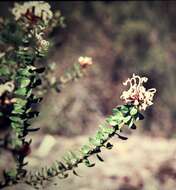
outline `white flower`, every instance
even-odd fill
[[[44,28],[43,29],[40,25],[38,29],[37,27],[32,30],[31,31],[32,36],[30,37],[34,36],[36,38],[37,42],[37,47],[39,52],[47,52],[50,45],[49,41],[48,41],[43,38],[44,32],[41,32]]]
[[[80,56],[82,57],[79,57],[78,61],[80,65],[84,67],[88,65],[92,65],[93,64],[92,59],[91,57],[86,57]]]
[[[143,85],[143,83],[146,83],[148,79],[149,78],[144,77],[141,77],[137,75],[133,74],[132,78],[129,78],[122,84],[126,86],[129,84],[130,84],[130,88],[126,91],[123,92],[120,98],[126,102],[124,103],[129,103],[134,105],[137,106],[138,106],[139,110],[144,110],[149,106],[153,104],[153,97],[156,92],[156,90],[157,89],[153,88],[146,90],[146,89]]]
[[[10,82],[6,82],[5,84],[0,84],[0,96],[1,96],[6,92],[12,92],[14,90],[15,86],[13,81],[8,81]]]
[[[15,3],[15,5],[13,9],[12,8],[12,13],[15,17],[15,20],[19,20],[23,16],[32,21],[35,19],[39,18],[43,20],[46,25],[53,16],[53,13],[52,13],[50,5],[46,2],[42,1],[30,1],[28,2],[24,2],[23,4]]]

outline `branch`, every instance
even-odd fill
[[[63,157],[63,161],[55,161],[55,163],[50,167],[44,167],[35,172],[30,172],[22,179],[17,182],[22,183],[26,183],[35,187],[36,188],[38,188],[43,185],[45,181],[50,181],[52,178],[57,176],[62,179],[68,177],[68,171],[72,171],[74,175],[78,175],[75,170],[79,165],[79,164],[83,163],[88,167],[92,167],[96,164],[90,163],[89,158],[90,157],[97,154],[97,158],[101,161],[103,161],[99,154],[100,153],[102,148],[104,147],[108,149],[111,149],[113,145],[108,141],[113,137],[117,135],[119,139],[126,140],[127,138],[120,135],[121,130],[124,125],[126,125],[130,128],[133,128],[135,124],[135,121],[141,120],[142,116],[138,111],[136,107],[132,105],[123,105],[113,109],[113,114],[108,117],[105,122],[105,123],[100,125],[99,130],[98,130],[93,138],[89,138],[89,142],[81,147],[81,149],[77,151],[73,152],[69,152]]]

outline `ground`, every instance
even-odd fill
[[[51,190],[59,189],[60,190],[175,190],[176,181],[174,181],[176,176],[176,140],[169,140],[162,138],[156,138],[140,135],[131,134],[126,142],[115,138],[111,142],[115,145],[112,150],[104,150],[102,154],[104,162],[95,161],[95,158],[91,159],[96,162],[96,166],[92,168],[87,168],[81,164],[77,171],[77,173],[82,177],[78,177],[71,174],[69,178],[62,180],[55,178],[51,184],[47,184],[44,189]],[[44,166],[46,163],[51,164],[55,159],[59,159],[65,150],[69,150],[78,147],[82,144],[87,141],[88,136],[84,136],[76,137],[73,139],[55,136],[45,135],[35,139],[35,143],[34,146],[37,146],[29,158],[30,167],[38,167],[39,165]],[[18,190],[27,189],[31,190],[34,188],[24,185],[17,185],[17,186],[6,188],[6,190]],[[48,149],[44,149],[41,147],[49,143],[51,145]],[[57,183],[57,185],[53,184]]]

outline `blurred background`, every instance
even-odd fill
[[[122,103],[119,97],[124,89],[121,83],[134,73],[150,78],[146,86],[148,89],[153,87],[157,89],[157,93],[154,99],[154,105],[148,108],[144,113],[145,118],[142,122],[138,123],[139,128],[131,134],[131,132],[127,131],[129,138],[127,142],[122,142],[117,139],[113,139],[114,147],[111,151],[104,151],[103,155],[105,162],[96,164],[95,168],[89,169],[82,166],[78,169],[78,173],[83,177],[79,178],[71,175],[69,179],[61,180],[55,179],[57,186],[49,183],[46,189],[83,190],[175,190],[176,184],[176,128],[175,124],[176,120],[176,27],[175,19],[176,15],[176,1],[171,1],[84,1],[51,1],[52,9],[59,10],[65,18],[66,28],[56,28],[51,35],[54,45],[50,53],[46,64],[56,63],[56,68],[53,74],[56,78],[62,74],[64,70],[77,61],[79,56],[88,56],[92,57],[94,64],[88,71],[87,76],[75,82],[69,84],[59,94],[52,89],[47,91],[40,109],[41,113],[38,119],[33,122],[33,125],[42,129],[33,136],[33,147],[32,152],[29,158],[29,168],[35,168],[41,166],[50,164],[56,159],[61,158],[65,151],[81,146],[81,144],[86,142],[88,137],[96,131],[99,124],[103,122],[107,115],[111,114],[111,110],[117,105]],[[0,3],[0,16],[9,16],[7,10],[13,6],[13,2],[4,1]],[[17,186],[13,189],[32,189],[29,187]],[[2,158],[1,164],[5,163]]]

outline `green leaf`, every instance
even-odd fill
[[[128,128],[131,128],[134,122],[134,118],[130,117],[132,118],[126,123],[128,126]]]
[[[102,141],[100,140],[104,140],[105,135],[108,137],[108,134],[105,134],[101,131],[98,131],[96,134],[95,138],[97,138],[95,139]]]
[[[30,132],[35,132],[39,130],[41,128],[28,128],[27,131]]]
[[[66,169],[66,166],[61,162],[57,162],[58,168],[60,170]]]
[[[30,95],[31,97],[32,91],[32,89],[29,89],[26,95],[27,99]]]
[[[75,170],[73,170],[73,174],[79,177],[80,177]]]
[[[25,105],[25,100],[22,100],[21,98],[21,100],[17,98],[16,97],[17,101],[14,105],[12,113],[16,114],[20,114],[24,113],[24,109],[23,109]],[[23,101],[24,101],[24,102],[23,103]]]
[[[112,126],[116,126],[117,124],[118,123],[114,120],[108,119],[107,122]]]
[[[127,140],[129,138],[127,137],[123,136],[119,134],[117,134],[120,139],[123,140]]]
[[[131,119],[131,116],[127,116],[126,118],[125,116],[123,120],[125,124],[126,123]]]
[[[133,122],[133,126],[132,124],[131,129],[136,129],[137,128],[135,124]]]
[[[122,116],[123,118],[123,115],[121,111],[120,112],[119,108],[114,108],[112,111],[113,115],[114,115],[121,118]]]
[[[141,120],[145,119],[144,118],[144,117],[141,113],[137,112],[139,113],[135,116],[136,121]]]
[[[110,150],[111,148],[112,150],[113,145],[109,142],[106,144],[106,148]]]
[[[26,104],[27,102],[28,101],[20,98],[16,98],[16,105],[17,103],[19,107],[24,107]]]
[[[27,92],[27,89],[25,88],[20,88],[16,90],[15,93],[17,95],[25,96]]]
[[[130,111],[130,115],[132,115],[132,116],[137,114],[138,111],[136,107],[132,107],[132,109]]]
[[[19,78],[17,79],[20,85],[20,88],[24,88],[28,86],[30,83],[30,79],[26,78],[22,77],[24,78]]]
[[[31,71],[30,73],[29,68],[25,68],[27,69],[19,69],[18,71],[19,75],[26,76],[28,77],[31,76]]]
[[[129,106],[127,105],[122,105],[120,108],[121,111],[125,114],[127,114],[129,111]]]
[[[6,66],[1,66],[0,71],[0,76],[5,76],[11,73],[10,72],[10,71],[8,67]]]
[[[19,128],[21,125],[18,123],[12,122],[11,125],[13,129]]]
[[[6,178],[10,178],[11,179],[15,178],[17,174],[17,170],[15,169],[13,169],[9,171],[4,171],[4,177]]]
[[[97,139],[93,138],[90,137],[89,140],[90,144],[95,145],[93,146],[97,146],[101,145],[101,141]]]
[[[91,150],[90,149],[88,145],[84,145],[81,149],[81,151],[84,155],[89,154],[87,153]]]
[[[108,125],[115,126],[119,123],[117,122],[118,120],[117,116],[111,116],[107,118],[106,121],[110,124]]]
[[[96,154],[97,158],[102,162],[104,162],[103,158],[100,158],[102,157],[98,154]]]
[[[94,167],[95,165],[95,163],[90,163],[90,161],[88,159],[84,159],[83,163],[88,167]]]
[[[9,117],[11,121],[16,122],[22,124],[23,122],[23,121],[20,117],[14,116],[10,116],[12,117]]]
[[[108,127],[102,127],[101,129],[103,133],[111,134],[115,131],[114,127],[110,126],[106,126]]]
[[[19,109],[15,109],[11,112],[14,114],[23,114],[24,110],[20,108]]]

